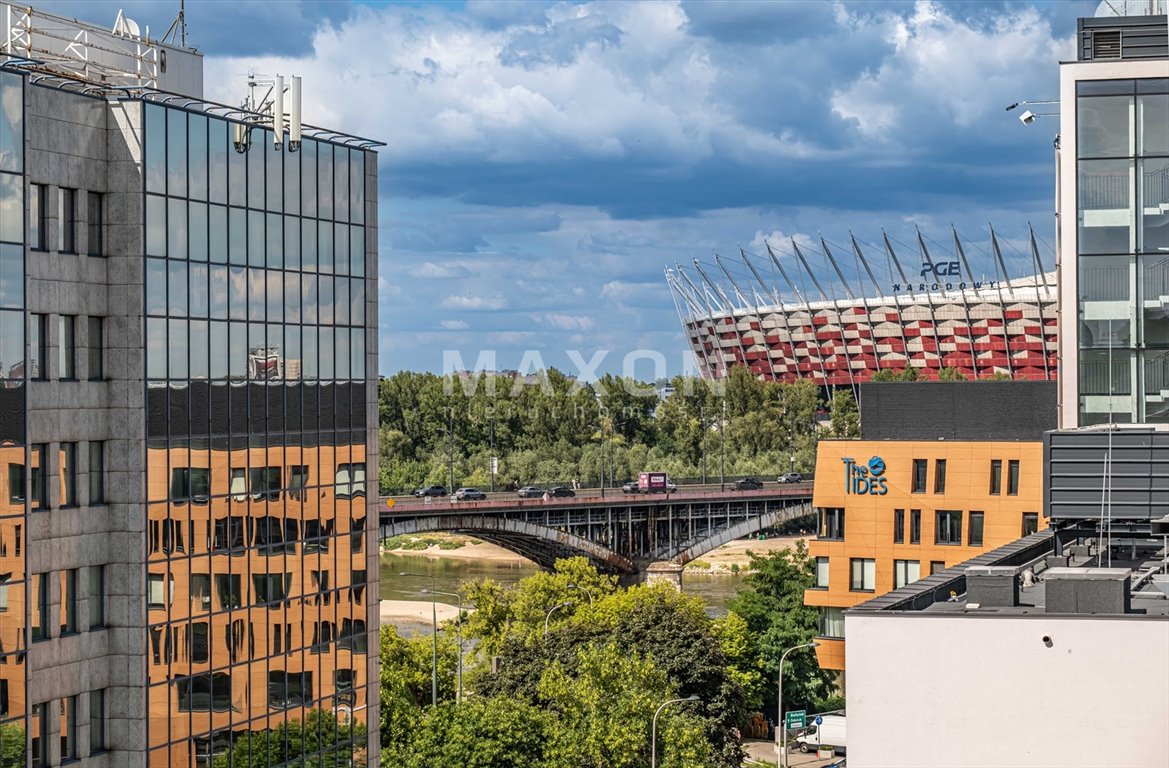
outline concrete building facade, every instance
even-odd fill
[[[113,87],[111,69],[63,63],[42,52],[8,50],[0,69],[0,367],[0,715],[6,768],[47,768],[78,760],[83,766],[209,766],[263,741],[288,760],[311,753],[341,765],[377,764],[377,713],[377,562],[375,492],[366,494],[366,477],[376,478],[376,143],[309,128],[295,138],[269,114],[208,103],[197,91],[202,81],[198,54],[55,18],[89,34],[94,47],[153,47],[180,96],[139,70],[130,87]]]

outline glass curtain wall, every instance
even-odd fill
[[[1077,84],[1078,253],[1080,374],[1080,423],[1133,422],[1169,422],[1169,78],[1113,81],[1083,81]]]
[[[25,246],[24,107],[24,77],[10,72],[0,72],[0,746],[0,768],[24,768],[26,736],[29,732],[26,656],[30,615],[28,599],[31,581],[25,567],[25,538],[31,476],[25,431],[27,379],[37,373],[28,369],[38,364],[26,358]],[[33,730],[34,744],[38,748],[46,743]],[[37,718],[33,725],[39,725],[45,718]]]
[[[246,763],[260,744],[280,764],[318,753],[328,765],[364,765],[367,652],[365,555],[350,533],[365,530],[365,298],[364,151],[306,138],[299,152],[274,150],[271,131],[145,102],[147,455],[149,742],[152,768]],[[242,130],[251,130],[249,143],[238,142]]]

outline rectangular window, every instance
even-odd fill
[[[62,380],[76,380],[76,317],[68,315],[59,315],[59,363],[58,378]]]
[[[163,574],[148,574],[148,608],[153,609],[160,609],[166,607],[168,603],[166,591],[166,580]]]
[[[989,492],[992,496],[1001,494],[1002,471],[1002,460],[992,460],[990,470],[990,485]]]
[[[105,379],[104,364],[104,318],[89,316],[88,321],[88,345],[87,376],[90,381],[101,381]]]
[[[48,358],[48,316],[43,314],[32,314],[30,325],[29,352],[31,358],[29,368],[29,378],[35,380],[47,380],[49,371]]]
[[[49,573],[33,574],[32,590],[33,594],[34,608],[32,619],[32,641],[49,639],[48,627],[49,597]]]
[[[307,465],[296,465],[288,467],[289,477],[289,497],[295,499],[303,501],[305,498],[305,488],[308,482],[309,473]]]
[[[851,572],[850,591],[873,591],[875,588],[875,559],[854,559],[850,559],[850,568]]]
[[[104,474],[105,470],[104,453],[104,441],[89,441],[88,446],[88,478],[89,492],[88,505],[98,505],[106,503],[105,494]]]
[[[979,547],[983,546],[984,523],[984,513],[980,511],[970,511],[968,535],[969,545],[975,547]]]
[[[210,496],[210,468],[181,467],[172,469],[171,488],[171,497],[173,501],[179,502],[192,501],[196,503],[207,503]]]
[[[921,538],[921,510],[910,510],[910,544],[920,544]]]
[[[209,631],[209,625],[206,621],[192,623],[190,629],[190,659],[192,663],[206,663],[209,659],[210,640]]]
[[[88,233],[87,253],[91,256],[104,256],[104,217],[103,194],[90,191],[87,195],[88,209]]]
[[[960,545],[962,541],[962,511],[938,510],[936,514],[935,543],[939,545]]]
[[[238,501],[242,501],[246,500],[247,493],[246,480],[246,470],[241,468],[232,468],[230,472],[229,492],[233,500]]]
[[[76,253],[76,226],[77,194],[76,189],[59,188],[58,250],[63,253]]]
[[[61,572],[60,609],[60,618],[61,636],[78,633],[78,569],[69,569]]]
[[[816,557],[815,580],[814,586],[818,589],[827,589],[829,586],[829,558],[825,557]]]
[[[893,532],[893,543],[897,544],[904,543],[904,537],[905,515],[904,509],[894,509]]]
[[[78,736],[78,696],[75,695],[62,699],[60,705],[60,718],[59,722],[61,747],[60,756],[62,762],[79,759]]]
[[[264,467],[250,469],[250,492],[254,500],[279,500],[280,495],[282,467]]]
[[[1008,464],[1008,495],[1018,495],[1019,491],[1019,484],[1020,464],[1019,460],[1010,460]]]
[[[819,608],[819,618],[818,635],[822,637],[837,638],[844,638],[844,622],[843,609],[838,607],[822,607]]]
[[[47,466],[48,446],[44,444],[37,444],[30,447],[31,464],[30,477],[30,500],[32,509],[48,509],[48,479]]]
[[[95,565],[88,568],[89,583],[88,588],[88,609],[89,629],[95,629],[104,627],[106,622],[105,601],[105,565]]]
[[[33,704],[32,711],[32,758],[31,762],[32,768],[48,768],[49,762],[48,737],[49,739],[48,716],[49,707],[48,703]]]
[[[945,492],[946,478],[946,460],[940,459],[935,461],[935,475],[934,494],[942,494]]]
[[[207,611],[211,610],[211,578],[209,574],[203,573],[192,573],[190,577],[190,583],[189,587],[192,610]]]
[[[1038,532],[1038,513],[1023,513],[1022,522],[1022,535],[1026,536]]]
[[[46,238],[47,234],[46,218],[47,210],[47,186],[42,184],[30,184],[29,211],[29,242],[31,250],[47,250]]]
[[[930,575],[944,571],[946,567],[944,561],[930,561]]]
[[[106,724],[106,691],[104,689],[90,692],[89,697],[89,732],[90,754],[94,754],[104,751],[107,743],[105,734]]]
[[[911,493],[926,493],[926,483],[928,460],[922,459],[914,459],[912,467],[912,484]]]
[[[920,561],[914,560],[894,560],[894,588],[898,588],[917,581],[920,577]]]
[[[77,506],[77,467],[78,443],[61,443],[59,452],[60,460],[59,472],[60,482],[60,491],[59,506],[64,507]]]
[[[828,540],[843,540],[845,531],[844,509],[840,508],[821,508],[820,512],[819,539]]]

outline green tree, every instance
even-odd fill
[[[751,555],[750,572],[745,579],[745,587],[729,604],[730,609],[744,619],[755,641],[754,653],[756,666],[768,680],[777,680],[781,654],[789,648],[813,641],[818,629],[818,610],[803,604],[804,591],[812,587],[814,579],[814,560],[808,554],[806,544],[800,539],[794,549],[772,553],[766,556]],[[784,671],[784,701],[792,706],[807,705],[824,698],[833,691],[833,674],[819,668],[814,654],[807,650],[789,654]],[[774,711],[776,699],[769,686],[765,689],[764,704],[768,711]]]
[[[408,743],[396,745],[382,755],[382,765],[395,768],[537,768],[543,765],[545,734],[556,725],[542,709],[527,702],[508,697],[494,698],[471,698],[457,705],[445,703],[424,713],[412,731]]]
[[[383,748],[404,743],[422,715],[422,709],[430,704],[432,691],[433,646],[431,637],[421,635],[408,639],[401,637],[392,626],[381,626],[379,641],[379,677],[380,731]],[[447,632],[439,635],[438,678],[439,701],[449,701],[455,698],[455,679],[457,664],[457,650],[453,639]]]
[[[572,667],[554,661],[540,679],[539,692],[556,724],[547,734],[545,765],[549,768],[644,768],[649,759],[651,722],[658,705],[676,695],[665,674],[650,661],[613,643],[582,648]],[[669,765],[678,768],[710,768],[713,756],[697,718],[687,718],[675,708],[661,713],[658,725],[671,736],[659,744],[663,767]]]
[[[319,709],[311,709],[302,721],[291,720],[272,729],[257,731],[246,731],[235,738],[230,749],[214,756],[212,768],[277,768],[288,764],[295,759],[295,765],[307,768],[347,768],[351,765],[364,765],[367,730],[364,724],[352,720],[344,722],[331,712]]]
[[[837,438],[854,438],[860,436],[860,416],[856,401],[851,390],[847,389],[839,389],[833,393],[830,403],[831,427],[830,436]]]
[[[968,379],[959,369],[951,367],[944,367],[939,370],[937,378],[940,381],[965,381]]]
[[[0,768],[26,768],[26,733],[24,728],[14,723],[0,724]]]

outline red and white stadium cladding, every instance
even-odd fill
[[[943,368],[956,369],[968,378],[1008,377],[1027,380],[1056,380],[1058,320],[1054,273],[959,290],[919,290],[898,295],[831,301],[762,305],[699,313],[681,312],[687,338],[707,378],[720,378],[733,366],[747,366],[755,375],[784,382],[809,379],[820,385],[847,386],[867,381],[879,370],[899,371],[915,367],[919,379],[936,379]],[[678,303],[692,310],[701,306],[689,300]],[[676,293],[686,286],[670,278]]]

